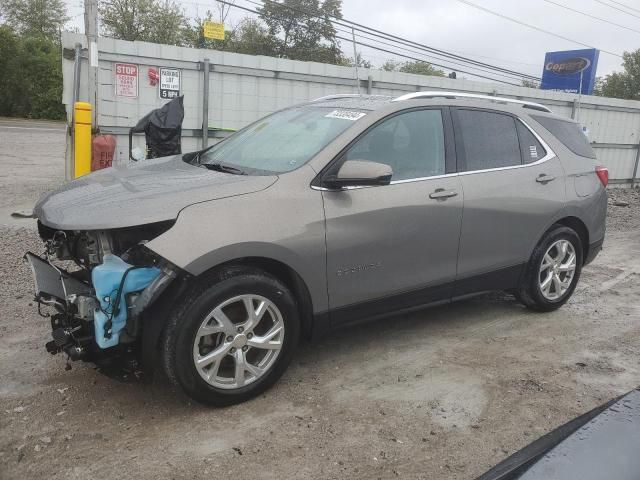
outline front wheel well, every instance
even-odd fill
[[[243,257],[220,264],[199,275],[199,277],[205,275],[212,270],[217,270],[232,266],[240,266],[257,268],[274,277],[281,281],[291,291],[295,298],[300,317],[302,331],[302,335],[307,339],[312,338],[313,318],[313,307],[311,297],[307,286],[303,279],[295,270],[285,263],[270,258],[262,257]]]
[[[589,246],[589,233],[587,228],[583,221],[576,217],[571,216],[560,219],[554,223],[565,226],[570,228],[575,231],[578,235],[582,243],[583,257],[583,262],[588,258]]]

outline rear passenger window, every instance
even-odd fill
[[[577,123],[555,118],[537,115],[532,115],[532,117],[552,134],[570,150],[575,154],[584,157],[595,159],[596,156],[588,140]]]
[[[540,160],[545,157],[547,152],[530,130],[521,122],[517,120],[516,124],[519,137],[523,161],[525,163],[532,163]]]
[[[470,110],[458,109],[457,114],[458,123],[456,133],[460,135],[464,152],[462,156],[465,160],[464,171],[471,171],[521,165],[521,152],[514,118],[508,115],[478,110]]]

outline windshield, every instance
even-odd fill
[[[281,173],[293,170],[308,162],[313,156],[356,121],[364,116],[364,112],[352,110],[312,107],[300,107],[282,111],[266,117],[215,146],[202,155],[200,164],[223,164],[238,168],[249,173],[256,172]]]

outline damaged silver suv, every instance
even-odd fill
[[[607,169],[599,166],[591,146],[576,123],[554,115],[542,105],[502,98],[446,92],[420,92],[396,98],[351,95],[326,97],[271,114],[204,151],[99,171],[69,183],[40,199],[35,211],[46,254],[25,254],[34,272],[37,302],[51,310],[52,338],[47,351],[100,364],[118,358],[135,359],[146,371],[159,367],[192,397],[207,404],[226,405],[247,400],[268,388],[283,374],[301,337],[313,338],[339,326],[495,290],[507,290],[531,310],[550,311],[563,305],[574,292],[583,265],[591,261],[602,247],[605,231]]]

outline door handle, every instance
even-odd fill
[[[542,173],[536,178],[536,182],[544,184],[548,183],[556,179],[554,178],[556,177]]]
[[[452,190],[447,190],[440,188],[438,189],[437,189],[429,195],[429,198],[434,199],[448,199],[446,198],[454,197],[458,195],[456,191]]]

